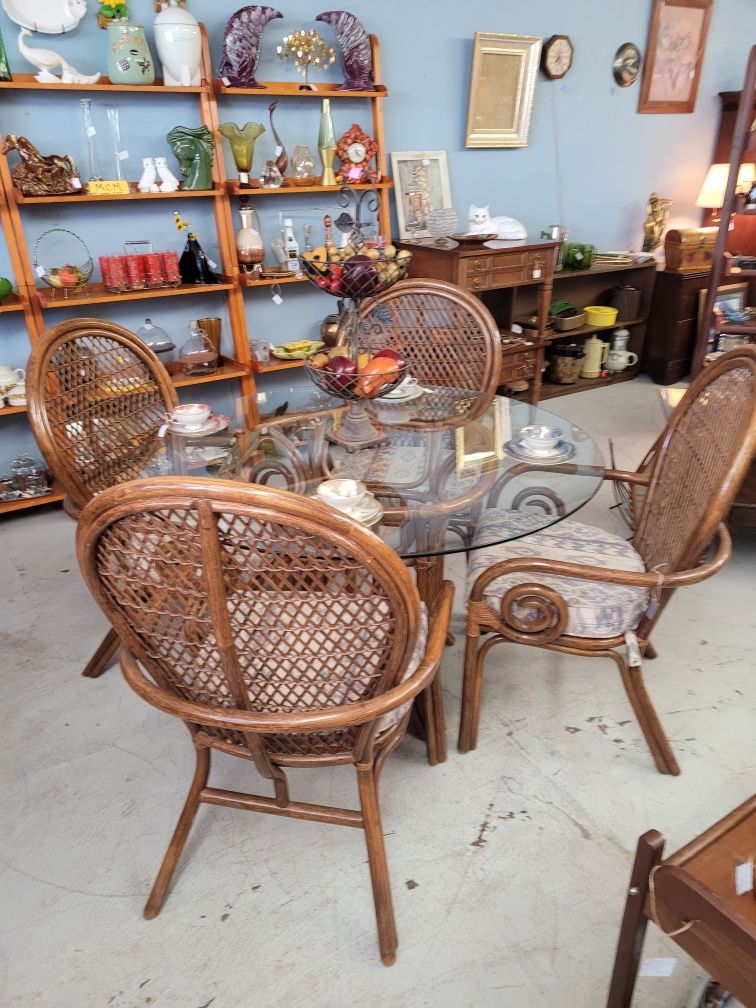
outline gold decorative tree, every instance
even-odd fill
[[[335,52],[314,29],[309,30],[300,30],[284,37],[281,44],[276,48],[279,58],[292,60],[295,67],[304,77],[304,83],[300,88],[310,90],[317,90],[309,81],[310,68],[324,69],[335,63]]]

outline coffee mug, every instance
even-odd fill
[[[610,350],[607,360],[607,369],[611,372],[616,372],[624,370],[629,366],[635,365],[638,361],[638,355],[631,351],[615,350]]]

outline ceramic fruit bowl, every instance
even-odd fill
[[[337,297],[347,297],[357,301],[379,294],[407,277],[412,253],[406,250],[397,250],[392,244],[381,248],[365,246],[358,253],[349,245],[342,249],[320,247],[301,255],[302,267],[309,280],[321,289]]]

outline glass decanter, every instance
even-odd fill
[[[258,214],[249,204],[242,200],[239,209],[242,225],[236,236],[237,257],[241,269],[245,272],[251,272],[264,261],[265,251]]]
[[[313,185],[317,182],[315,163],[314,157],[308,145],[297,145],[294,150],[291,161],[291,173],[295,183]]]

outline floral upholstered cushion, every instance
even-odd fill
[[[543,584],[558,592],[569,605],[569,617],[566,634],[594,638],[613,637],[635,628],[648,603],[649,593],[644,589],[539,573],[520,572],[491,581],[483,598],[498,614],[501,599],[510,588],[523,583]],[[645,571],[643,562],[630,543],[602,529],[571,521],[561,521],[547,528],[495,546],[484,546],[471,552],[467,581],[467,598],[477,577],[495,563],[507,559],[531,557],[638,572]],[[528,516],[499,509],[491,509],[483,514],[477,528],[474,543],[486,543],[514,528],[521,532],[527,529]]]

